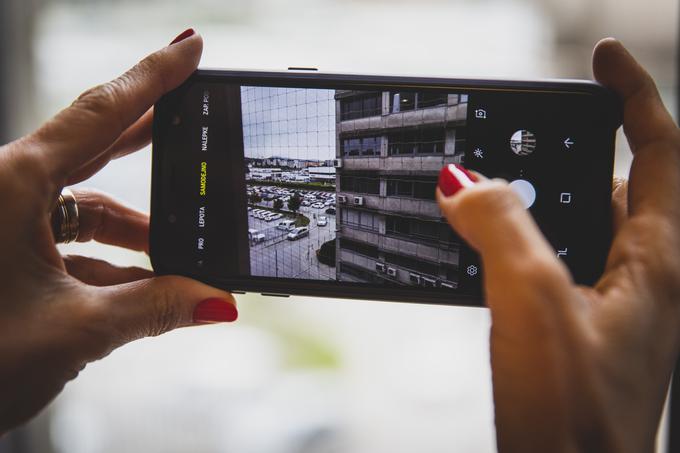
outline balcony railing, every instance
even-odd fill
[[[356,228],[352,226],[342,225],[337,232],[338,237],[350,239],[370,245],[376,246],[380,251],[398,254],[411,258],[427,260],[433,263],[445,263],[456,266],[459,265],[460,249],[453,244],[447,243],[426,243],[414,238],[410,239],[384,234],[364,228]]]
[[[431,200],[410,198],[393,196],[386,197],[375,195],[340,191],[337,195],[342,195],[346,197],[348,203],[339,205],[342,207],[351,207],[368,209],[384,213],[388,213],[405,214],[409,216],[421,218],[425,220],[438,220],[442,218],[441,211],[436,202]],[[358,197],[363,202],[359,205],[355,202]]]
[[[338,121],[337,133],[342,133],[364,131],[384,130],[425,125],[446,124],[459,124],[467,120],[467,103],[462,104],[447,106],[439,106],[403,112],[371,116],[349,120]]]

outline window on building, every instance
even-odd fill
[[[448,101],[448,93],[424,92],[390,92],[391,106],[390,104],[391,113],[397,113],[432,107],[447,105]]]
[[[423,241],[437,244],[457,247],[461,243],[460,239],[453,231],[449,225],[441,222],[433,221],[427,221],[418,219],[396,216],[386,216],[385,221],[386,234],[405,237],[411,239]]]
[[[357,228],[374,232],[379,232],[379,215],[372,212],[345,208],[342,208],[340,215],[340,220],[341,224]]]
[[[366,137],[344,138],[341,142],[343,156],[349,157],[362,156],[380,156],[380,137],[372,136]]]
[[[367,244],[343,238],[344,239],[340,239],[340,248],[351,251],[369,257],[374,258],[378,258],[378,247],[374,245]]]
[[[466,141],[467,136],[465,127],[461,127],[456,129],[455,134],[455,153],[460,154],[465,151]]]
[[[361,150],[362,156],[375,156],[380,154],[380,137],[363,137],[361,140]]]
[[[448,94],[444,93],[428,92],[418,93],[418,108],[425,108],[446,105],[448,101]]]
[[[375,92],[343,98],[340,101],[341,119],[343,121],[379,115],[382,113],[382,92]]]
[[[347,139],[343,140],[343,155],[348,156],[359,156],[361,153],[361,140],[357,138],[353,138],[351,139]]]
[[[414,185],[413,198],[431,200],[435,199],[436,186],[438,185],[434,182],[415,182]]]
[[[445,130],[439,129],[422,129],[419,138],[420,142],[416,152],[423,154],[443,153],[445,140]]]
[[[390,155],[430,154],[440,154],[444,152],[445,138],[446,129],[442,128],[421,128],[417,129],[408,129],[393,133],[388,135],[388,150]]]
[[[385,256],[385,261],[388,263],[397,265],[418,273],[428,274],[432,276],[438,276],[438,270],[439,272],[438,264],[431,263],[418,259],[396,254],[386,253]]]
[[[438,222],[426,221],[412,221],[411,224],[411,228],[412,234],[418,237],[427,238],[438,239],[439,226]]]
[[[411,235],[410,220],[411,219],[399,217],[393,216],[386,216],[386,233],[390,234],[407,235]]]
[[[408,92],[398,92],[394,93],[390,93],[392,101],[391,110],[394,114],[395,113],[413,110],[416,108],[416,93]]]
[[[439,238],[440,242],[454,245],[459,246],[463,241],[461,237],[447,224],[440,225]]]
[[[387,196],[412,196],[413,188],[413,184],[411,181],[391,180],[387,180]]]
[[[386,192],[387,196],[393,196],[408,197],[420,199],[435,200],[436,181],[432,178],[421,180],[414,180],[408,177],[404,177],[404,179],[388,179],[386,183]]]
[[[449,264],[445,264],[441,267],[444,272],[446,280],[448,280],[454,282],[458,281],[459,275],[459,268],[456,266]]]
[[[373,271],[369,271],[348,263],[340,262],[340,271],[355,278],[371,283],[378,283],[387,285],[391,284],[394,285],[394,283],[381,278]]]
[[[378,176],[352,176],[344,175],[340,177],[340,190],[345,191],[366,194],[379,194],[380,181]]]

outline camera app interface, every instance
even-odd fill
[[[447,224],[435,200],[437,178],[443,166],[454,164],[507,180],[578,282],[588,283],[598,276],[606,256],[610,199],[612,136],[596,132],[606,128],[603,117],[584,94],[531,93],[430,89],[410,90],[391,87],[369,90],[258,86],[243,84],[200,84],[191,88],[185,102],[201,106],[201,111],[178,126],[177,137],[183,137],[182,127],[193,131],[188,145],[195,153],[179,152],[194,174],[187,189],[193,194],[188,208],[194,233],[191,256],[197,267],[231,275],[333,282],[351,285],[386,285],[456,291],[461,294],[480,294],[481,264],[478,256]],[[489,212],[487,221],[494,222],[494,212]]]

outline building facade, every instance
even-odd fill
[[[456,288],[461,242],[443,218],[435,200],[435,190],[439,172],[445,164],[461,162],[464,154],[467,111],[467,95],[426,92],[374,92],[337,90],[335,95],[336,105],[337,226],[336,269],[338,281],[364,282]]]

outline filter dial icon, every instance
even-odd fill
[[[527,156],[533,153],[536,147],[536,139],[535,135],[531,132],[527,130],[518,130],[511,136],[510,143],[510,148],[516,155],[521,156]]]

